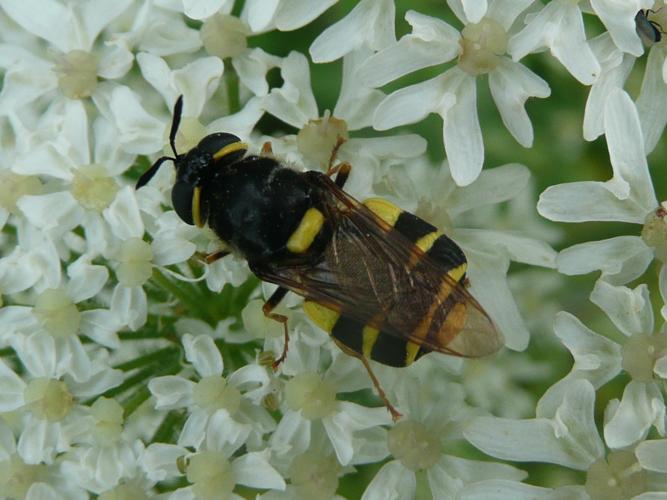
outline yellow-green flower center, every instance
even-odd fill
[[[251,30],[243,21],[236,17],[222,14],[216,14],[205,21],[200,31],[200,34],[204,47],[208,53],[223,59],[237,56],[244,52],[247,48],[247,37],[251,34]]]
[[[118,186],[114,179],[108,176],[106,170],[100,165],[95,164],[77,169],[71,184],[71,193],[77,201],[83,208],[93,211],[100,212],[109,206],[116,196],[118,190]]]
[[[46,289],[37,297],[35,305],[33,309],[33,313],[43,327],[53,336],[59,338],[63,338],[77,333],[80,325],[81,319],[80,313],[64,290],[60,289]]]
[[[130,287],[143,285],[150,277],[152,273],[152,264],[153,254],[150,245],[139,238],[130,238],[121,244],[120,254],[118,258],[119,264],[116,270],[116,275],[118,280],[122,285]]]
[[[64,382],[55,379],[41,378],[31,380],[24,390],[24,394],[25,406],[38,418],[45,419],[52,422],[56,422],[61,420],[68,415],[74,404],[74,399],[67,386]]]
[[[461,49],[458,62],[459,67],[464,71],[474,76],[487,73],[495,69],[501,61],[501,56],[506,53],[508,40],[507,33],[499,23],[492,19],[484,17],[479,23],[467,25],[462,31],[460,42]]]
[[[318,498],[327,499],[333,497],[338,487],[338,474],[340,467],[334,456],[327,457],[313,451],[309,451],[294,458],[289,468],[289,473],[291,484],[295,487],[297,494],[300,499],[311,499]]]
[[[617,451],[609,453],[607,460],[600,458],[589,467],[586,479],[585,488],[591,500],[621,500],[635,497],[646,490],[647,482],[647,473],[642,469],[633,453],[628,451]]]
[[[201,379],[194,388],[193,393],[193,401],[201,408],[210,412],[213,412],[219,409],[226,409],[232,416],[238,409],[241,402],[241,394],[236,388],[228,384],[223,376],[208,376]]]
[[[321,380],[318,374],[314,373],[302,373],[292,378],[285,386],[285,395],[287,404],[291,409],[296,411],[301,410],[302,416],[307,419],[311,420],[325,417],[335,412],[337,407],[336,394],[335,390],[327,383]]]
[[[404,465],[409,470],[416,471],[429,468],[435,464],[441,456],[442,451],[439,436],[434,435],[421,423],[407,420],[403,420],[390,429],[388,435],[388,446],[390,453]]]
[[[59,87],[65,96],[72,99],[79,99],[89,97],[94,91],[97,85],[97,72],[98,58],[94,55],[88,52],[80,50],[73,50],[60,56],[53,69],[57,75]],[[52,22],[58,22],[58,20],[52,20]]]
[[[657,333],[652,335],[644,334],[638,334],[628,338],[622,348],[622,366],[625,371],[628,372],[635,381],[646,382],[653,380],[654,376],[654,366],[656,361],[667,354],[667,334],[663,333]]]
[[[213,451],[203,451],[192,456],[188,461],[186,475],[187,479],[192,485],[193,492],[198,499],[225,499],[230,495],[234,488],[236,483],[230,462],[220,453]]]
[[[105,446],[110,446],[114,444],[121,438],[124,420],[123,413],[123,408],[114,400],[101,397],[91,406],[91,415],[95,418],[96,422],[93,433],[94,437],[99,444]]]
[[[25,463],[16,455],[12,455],[11,457],[0,462],[0,487],[3,498],[21,499],[25,498],[31,486],[35,483],[48,481],[48,473],[46,465],[30,465]]]
[[[23,195],[33,195],[41,193],[42,189],[42,184],[38,178],[33,176],[27,176],[19,175],[9,171],[5,170],[0,172],[0,206],[11,213],[16,213],[16,203]]]
[[[667,264],[667,206],[667,202],[663,202],[655,211],[648,214],[641,232],[641,237],[646,244],[654,249],[656,259]]]

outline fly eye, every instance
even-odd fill
[[[172,204],[177,214],[182,220],[188,224],[193,225],[194,223],[192,210],[194,191],[194,185],[181,181],[177,181],[172,188]]]

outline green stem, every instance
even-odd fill
[[[176,297],[182,304],[193,312],[195,316],[201,319],[208,319],[208,316],[204,307],[201,306],[201,300],[198,300],[198,296],[193,296],[192,290],[186,290],[167,277],[155,267],[152,276],[152,280],[159,286]]]
[[[124,363],[122,363],[114,367],[115,368],[123,371],[127,371],[141,367],[145,365],[153,363],[157,361],[168,361],[173,359],[174,355],[181,350],[177,347],[170,346],[133,359]]]
[[[176,441],[177,433],[181,430],[186,417],[185,412],[171,410],[166,416],[154,434],[151,442],[171,443]]]
[[[241,108],[240,102],[239,79],[237,74],[232,65],[229,59],[227,65],[226,63],[225,79],[228,100],[229,112],[230,115],[238,112]]]

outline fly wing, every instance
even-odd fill
[[[332,235],[320,261],[304,264],[255,266],[254,271],[260,278],[283,286],[308,299],[388,334],[414,342],[430,350],[461,356],[477,357],[493,353],[502,346],[502,340],[490,319],[478,303],[459,282],[453,280],[443,268],[442,264],[431,258],[361,203],[349,196],[324,175],[313,173],[311,179],[323,192],[325,218],[332,224]]]

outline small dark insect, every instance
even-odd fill
[[[657,11],[649,9],[638,11],[635,17],[636,31],[646,46],[650,46],[654,44],[659,43],[662,39],[662,35],[665,33],[659,23],[652,19],[652,15],[658,13],[662,8]]]
[[[274,363],[274,369],[285,359],[288,347],[287,318],[273,311],[289,289],[305,298],[304,309],[314,322],[327,331],[342,350],[363,362],[380,396],[395,419],[401,416],[387,399],[370,367],[369,359],[391,366],[406,366],[426,353],[434,351],[457,356],[478,357],[495,353],[504,343],[488,315],[467,290],[466,259],[460,248],[432,225],[382,199],[370,199],[361,203],[342,190],[351,170],[350,163],[333,164],[342,139],[333,150],[327,174],[315,171],[299,172],[285,166],[273,157],[270,143],[266,143],[258,156],[247,154],[248,146],[233,134],[217,133],[204,137],[196,147],[183,154],[176,153],[175,139],[182,111],[181,96],[176,102],[169,140],[175,157],[161,157],[138,180],[137,189],[146,184],[165,160],[173,160],[176,168],[176,180],[172,190],[173,206],[182,221],[201,227],[208,225],[221,240],[221,250],[206,257],[209,264],[233,251],[245,258],[251,270],[261,279],[279,286],[262,308],[265,315],[283,324],[285,337],[283,353]]]

